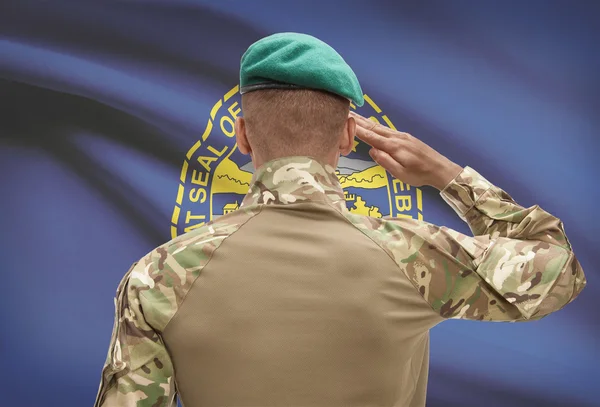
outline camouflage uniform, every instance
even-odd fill
[[[352,214],[346,208],[344,195],[333,168],[308,157],[289,157],[268,162],[255,172],[252,185],[240,209],[158,247],[132,267],[117,287],[115,324],[95,406],[174,406],[177,392],[187,406],[425,406],[430,328],[447,318],[492,321],[520,321],[538,319],[564,307],[578,295],[587,282],[559,220],[536,205],[526,209],[468,166],[439,194],[470,227],[475,237],[415,219],[378,219]]]

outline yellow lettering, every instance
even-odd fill
[[[203,188],[194,188],[190,190],[189,198],[193,203],[198,202],[199,198],[200,199],[200,203],[204,203],[206,200],[206,190]]]
[[[413,216],[406,214],[398,214],[394,217],[399,218],[404,218],[413,219]]]
[[[400,191],[404,191],[406,185],[406,190],[410,190],[410,185],[403,182],[397,179],[394,179],[393,184],[394,193],[399,193],[398,189],[397,189],[399,185]]]
[[[204,219],[205,219],[205,215],[193,215],[192,216],[191,211],[187,211],[186,218],[186,224],[189,224],[191,220],[202,220],[201,222],[191,225],[185,228],[184,227],[184,232],[188,232],[201,226],[205,224]]]
[[[370,120],[375,122],[381,124],[379,120],[374,116],[372,116],[368,118],[370,119]]]
[[[205,219],[205,215],[193,215],[192,216],[191,211],[188,210],[186,214],[186,219],[185,223],[188,224],[189,224],[191,220],[203,220]],[[203,222],[202,222],[200,223],[205,223]]]
[[[403,196],[396,196],[395,199],[396,208],[399,212],[408,211],[411,209],[412,205],[411,200],[411,196],[409,195],[405,195]],[[402,206],[400,206],[400,202],[402,202]]]
[[[220,123],[221,131],[227,136],[231,138],[235,135],[235,131],[234,122],[229,116],[223,116],[220,121]],[[226,130],[224,124],[225,122],[229,123],[230,129],[231,130]]]
[[[220,151],[217,151],[214,147],[210,146],[208,146],[207,149],[218,157],[220,157],[226,152],[228,148],[227,146],[223,147],[224,148]]]
[[[210,165],[213,161],[217,161],[217,158],[213,157],[199,156],[197,159],[197,160],[207,171],[211,171]]]
[[[207,186],[208,184],[209,173],[203,173],[196,171],[198,170],[193,170],[191,180],[192,183],[198,185],[203,186]],[[204,175],[204,179],[202,179],[203,174]]]
[[[238,115],[241,111],[241,107],[240,109],[237,102],[233,102],[232,105],[227,108],[228,113],[229,112],[230,116],[225,115],[220,119],[220,123],[221,131],[228,137],[234,137],[235,133],[235,125],[234,123]]]
[[[233,102],[233,103],[228,109],[229,113],[230,113],[234,120],[238,117],[239,112],[241,112],[241,108],[239,108],[236,110],[234,110],[238,104],[237,102]]]

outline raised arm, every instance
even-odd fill
[[[444,318],[515,321],[540,318],[565,306],[581,292],[586,282],[581,266],[575,257],[560,220],[536,205],[529,208],[521,207],[503,190],[495,186],[470,167],[460,167],[409,134],[391,130],[353,114],[358,123],[357,136],[375,148],[371,152],[373,159],[400,180],[416,186],[430,185],[439,189],[442,197],[469,225],[475,236],[468,236],[456,231],[421,221],[399,220],[392,222],[394,231],[401,239],[411,242],[412,248],[419,248],[412,256],[398,261],[401,268],[433,309]]]

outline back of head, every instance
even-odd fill
[[[364,102],[362,90],[355,74],[339,53],[326,43],[310,35],[290,32],[272,34],[253,43],[242,56],[240,67],[240,89],[244,119],[240,122],[242,150],[253,153],[253,160],[255,164],[286,156],[306,155],[325,160],[334,165],[337,161],[336,152],[347,151],[351,141],[344,134],[350,135],[352,128],[347,127],[350,101],[360,107]]]
[[[265,161],[286,156],[303,155],[323,159],[337,149],[349,112],[349,100],[341,96],[329,92],[309,89],[265,89],[242,94],[242,107],[248,141],[254,153]]]

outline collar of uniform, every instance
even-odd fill
[[[250,190],[242,202],[242,207],[257,204],[289,204],[304,201],[323,202],[331,204],[343,211],[347,210],[345,204],[344,193],[340,184],[334,168],[329,165],[320,163],[316,158],[305,156],[294,156],[275,159],[264,164],[253,174]]]

